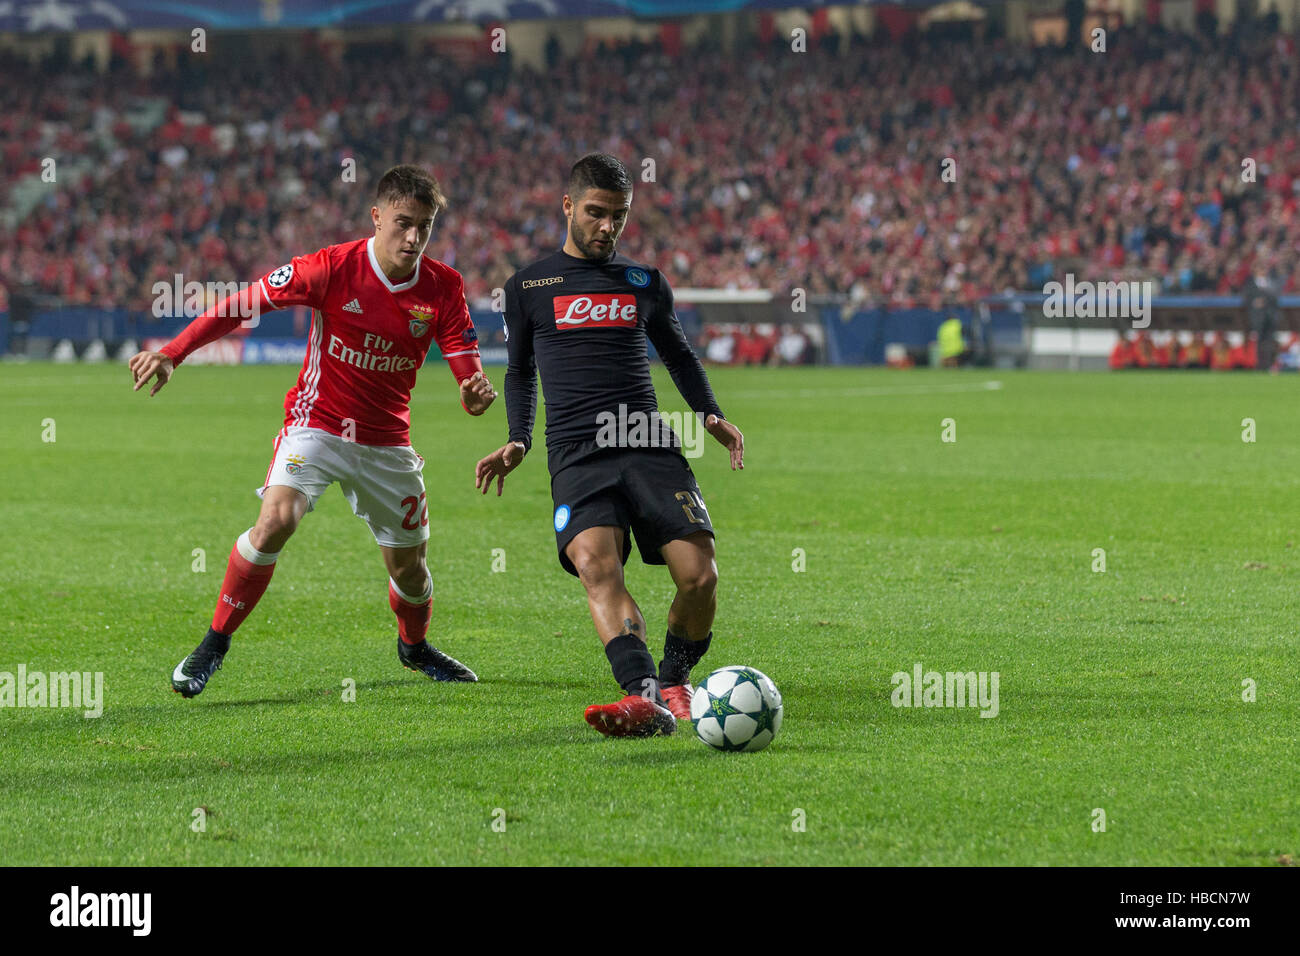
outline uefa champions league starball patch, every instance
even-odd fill
[[[561,505],[557,507],[554,516],[554,527],[557,533],[563,531],[569,521],[571,511],[569,505]]]
[[[280,266],[268,275],[267,282],[273,288],[281,288],[288,284],[293,275],[293,265],[291,263]]]
[[[646,270],[636,267],[630,267],[625,271],[625,276],[628,282],[632,285],[639,288],[644,288],[648,286],[650,282],[650,278],[649,274]]]

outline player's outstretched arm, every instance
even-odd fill
[[[743,469],[744,445],[743,435],[736,426],[714,414],[709,414],[705,420],[705,428],[717,441],[729,450],[731,470]]]
[[[704,427],[718,442],[729,450],[732,470],[743,469],[744,442],[742,432],[723,418],[702,365],[690,345],[675,314],[672,290],[665,278],[659,273],[659,297],[646,329],[647,334],[681,394],[693,411],[705,416]]]
[[[161,352],[141,351],[131,358],[128,364],[134,379],[134,391],[137,391],[152,378],[156,375],[157,380],[149,394],[151,398],[169,381],[174,371],[173,359]]]
[[[476,488],[486,495],[495,476],[497,483],[497,496],[501,496],[505,476],[521,463],[526,454],[527,450],[522,442],[509,442],[478,462],[476,466]]]
[[[228,296],[193,320],[181,333],[159,351],[141,351],[128,362],[134,378],[134,389],[139,390],[151,377],[157,376],[157,380],[149,395],[154,395],[168,382],[176,367],[198,349],[221,338],[235,329],[244,319],[282,307],[267,299],[259,284],[254,288],[257,299],[257,306],[250,306],[246,292],[237,292]],[[298,296],[297,302],[318,307],[316,300],[309,294]]]
[[[497,397],[497,393],[481,369],[459,383],[462,405],[469,414],[476,416],[482,415]]]

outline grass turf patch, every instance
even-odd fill
[[[785,727],[760,755],[713,753],[684,725],[674,739],[604,740],[581,721],[584,706],[620,697],[593,632],[580,585],[557,565],[542,442],[497,498],[473,492],[473,462],[505,441],[503,402],[477,420],[461,412],[453,382],[433,367],[413,399],[413,443],[426,459],[435,601],[431,640],[478,671],[478,686],[435,685],[399,667],[382,561],[367,529],[332,487],[285,549],[272,584],[205,693],[189,702],[170,692],[169,671],[203,636],[233,539],[251,524],[292,368],[184,368],[156,399],[131,391],[122,367],[29,365],[0,367],[0,518],[0,671],[103,671],[105,708],[97,720],[70,709],[0,709],[0,822],[8,864],[839,863],[928,864],[1269,864],[1300,853],[1297,805],[1296,486],[1300,468],[1300,379],[1248,375],[713,369],[720,404],[747,436],[746,470],[734,474],[711,438],[693,465],[719,536],[719,610],[713,649],[695,673],[742,662],[767,672],[785,695]],[[924,670],[1000,673],[999,716],[981,719],[978,709],[893,707],[892,674]],[[627,572],[658,658],[672,587],[665,569],[642,567],[634,553]],[[679,411],[683,401],[657,368],[661,408]],[[1256,422],[1256,442],[1242,442],[1243,418]],[[506,571],[493,573],[494,548],[504,552]],[[957,441],[941,440],[950,417]]]

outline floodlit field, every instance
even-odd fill
[[[437,685],[399,667],[382,563],[368,531],[333,488],[286,548],[271,586],[204,694],[189,702],[170,691],[169,673],[203,636],[233,539],[251,524],[293,368],[183,368],[156,399],[131,391],[125,367],[0,366],[0,582],[0,672],[103,672],[103,716],[86,719],[79,708],[0,709],[0,827],[6,864],[637,864],[1271,864],[1300,854],[1300,654],[1297,650],[1300,560],[1300,379],[1240,374],[1068,374],[991,371],[712,370],[720,405],[747,435],[747,469],[733,474],[711,438],[694,467],[719,534],[720,604],[713,649],[696,673],[743,662],[769,673],[785,695],[785,727],[762,754],[714,753],[684,723],[675,739],[605,740],[581,721],[584,706],[621,696],[592,630],[581,586],[557,565],[542,441],[497,500],[473,493],[473,462],[505,441],[504,402],[477,420],[464,415],[445,370],[428,369],[413,401],[413,443],[427,460],[435,602],[431,640],[478,671],[479,685]],[[895,706],[895,673],[998,672],[997,710]],[[628,575],[659,657],[671,587],[667,572],[632,559]],[[681,409],[680,396],[657,370],[662,408]]]

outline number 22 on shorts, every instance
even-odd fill
[[[429,525],[426,493],[422,492],[419,496],[408,496],[402,500],[401,506],[406,509],[406,515],[402,523],[402,527],[407,530],[416,530],[420,527]],[[417,525],[416,512],[423,507]]]

